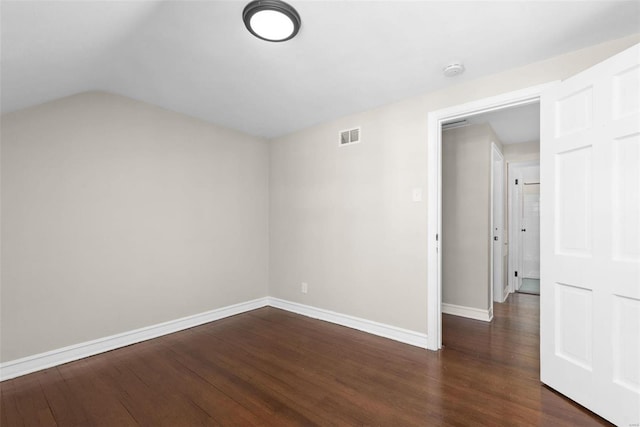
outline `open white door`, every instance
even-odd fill
[[[491,147],[492,154],[491,177],[491,198],[492,208],[491,214],[492,230],[490,236],[492,240],[491,272],[492,278],[493,300],[501,303],[505,301],[505,296],[503,280],[504,272],[503,246],[504,212],[504,158],[497,145],[492,142]]]
[[[629,49],[549,89],[541,97],[541,376],[543,382],[617,425],[626,426],[640,424],[640,44]]]

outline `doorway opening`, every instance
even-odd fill
[[[524,293],[534,293],[539,283],[539,174],[527,174],[531,168],[508,168],[519,173],[515,190],[510,193],[520,196],[517,201],[507,196],[507,165],[517,164],[523,159],[540,159],[540,104],[534,103],[507,108],[444,122],[442,128],[442,232],[441,247],[442,269],[442,313],[488,322],[494,320],[494,304],[504,303],[513,291],[508,280],[508,271],[521,272],[521,279],[517,284],[517,290]],[[510,246],[517,246],[519,263],[517,267],[509,265]],[[508,225],[514,226],[509,211],[516,212],[521,229],[516,233],[509,230]],[[529,227],[529,233],[524,233],[525,227]]]
[[[509,292],[527,293],[536,295],[540,295],[540,165],[539,160],[511,162],[508,165],[508,179],[507,183],[509,196],[508,216],[510,241],[509,242]]]
[[[429,165],[428,200],[428,234],[429,238],[428,255],[428,305],[427,348],[438,351],[442,346],[442,315],[443,311],[455,314],[443,299],[443,277],[446,258],[447,236],[443,231],[443,218],[450,218],[443,215],[443,138],[442,125],[463,121],[470,121],[509,110],[532,108],[538,111],[538,121],[535,125],[539,132],[539,105],[541,92],[552,84],[546,84],[429,113],[428,161]],[[495,230],[494,217],[490,216],[487,229],[486,251],[490,260],[488,267],[486,308],[474,312],[486,321],[490,321],[492,316],[493,300],[502,300],[511,290],[511,281],[506,278],[509,270],[508,261],[503,259],[508,252],[504,250],[504,235],[508,236],[509,232],[504,223]],[[494,288],[494,269],[496,275],[503,277],[502,294]],[[487,155],[490,168],[497,165],[492,161],[493,145]],[[497,245],[492,242],[500,242],[502,253],[492,250]],[[503,178],[495,178],[504,181],[504,176],[508,176],[508,170],[502,167]],[[488,186],[489,195],[495,189],[491,180]],[[500,258],[494,261],[494,252]],[[464,270],[464,265],[460,265],[458,271]],[[489,203],[493,204],[496,200],[492,197]],[[506,183],[500,191],[504,194]],[[495,156],[495,161],[500,162],[499,156]],[[505,206],[503,217],[507,217]],[[466,315],[474,311],[467,310]]]

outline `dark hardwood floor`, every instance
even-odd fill
[[[332,425],[426,426],[515,425],[575,426],[608,425],[604,421],[539,383],[538,296],[518,294],[495,306],[495,319],[491,324],[444,315],[444,350],[435,353],[357,331],[271,308],[264,308],[1,383],[0,422],[2,426],[43,425],[78,426],[119,426],[136,425],[159,426],[233,425],[241,426]]]

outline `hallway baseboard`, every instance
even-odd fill
[[[490,309],[480,309],[472,307],[469,307],[445,303],[441,303],[441,310],[443,314],[449,314],[468,318],[481,321],[490,322],[493,318],[493,311]]]

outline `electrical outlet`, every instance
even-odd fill
[[[301,293],[306,294],[307,294],[308,290],[308,284],[306,282],[302,282],[301,285]]]

